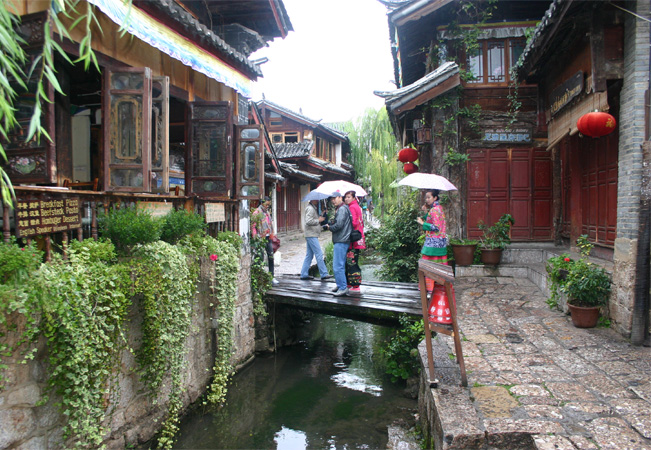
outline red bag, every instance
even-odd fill
[[[272,247],[272,251],[275,253],[279,248],[281,244],[279,239],[276,235],[272,235],[270,239],[271,239]]]

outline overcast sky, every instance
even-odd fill
[[[358,118],[367,107],[379,108],[384,105],[384,100],[372,94],[374,90],[395,90],[387,20],[385,7],[375,0],[283,0],[294,30],[284,39],[276,39],[264,48],[251,55],[250,60],[268,56],[269,61],[261,66],[264,77],[254,83],[253,100],[260,100],[263,92],[267,100],[297,112],[302,108],[303,114],[312,119],[327,122],[338,122]]]

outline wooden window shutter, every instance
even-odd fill
[[[165,76],[158,77],[153,77],[152,90],[152,108],[151,168],[152,172],[151,183],[152,181],[151,191],[157,193],[169,193],[169,77]]]
[[[3,141],[7,162],[0,160],[13,183],[28,183],[51,184],[57,182],[55,117],[54,88],[44,77],[43,84],[45,94],[50,101],[41,99],[41,125],[49,137],[44,135],[37,139],[26,140],[32,115],[34,110],[34,99],[41,70],[42,64],[34,69],[29,80],[24,80],[27,88],[23,87],[14,79],[8,78],[17,95],[13,104],[18,125],[7,134],[7,141]],[[33,62],[43,51],[42,47],[45,29],[46,14],[39,13],[23,17],[18,27],[26,42],[27,63],[24,69],[27,75]]]
[[[151,150],[152,75],[150,68],[125,68],[118,71],[108,71],[105,76],[104,85],[103,123],[104,127],[103,137],[104,153],[104,191],[149,192],[151,184]]]
[[[221,198],[230,198],[233,186],[232,127],[233,104],[229,102],[190,102],[188,111],[189,137],[189,166],[186,171],[186,186],[190,187],[186,194],[192,193],[200,197]]]
[[[263,131],[261,125],[238,125],[235,127],[236,169],[236,186],[237,198],[242,199],[250,198],[253,199],[261,199],[264,192],[264,168]]]

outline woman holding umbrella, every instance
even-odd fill
[[[426,233],[424,244],[421,251],[421,258],[427,260],[446,265],[448,264],[447,251],[447,241],[445,215],[442,208],[439,203],[439,190],[434,189],[430,189],[425,192],[425,202],[426,206],[429,210],[424,221],[420,216],[416,219]],[[426,288],[428,293],[432,292],[434,288],[434,281],[428,278],[426,280]]]

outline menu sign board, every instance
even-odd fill
[[[552,91],[549,99],[550,109],[552,116],[559,112],[563,107],[570,103],[574,98],[580,94],[583,89],[583,71],[579,71]]]
[[[224,203],[205,203],[205,210],[206,222],[209,223],[218,222],[222,222],[226,220],[225,213]]]
[[[36,235],[53,233],[77,229],[81,227],[80,200],[77,198],[67,198],[63,199],[39,200],[27,200],[18,202],[16,209],[17,229],[20,237],[27,237]]]
[[[173,207],[172,203],[156,202],[150,202],[140,201],[136,203],[139,210],[140,209],[146,211],[153,217],[162,217],[166,215],[172,211]]]

